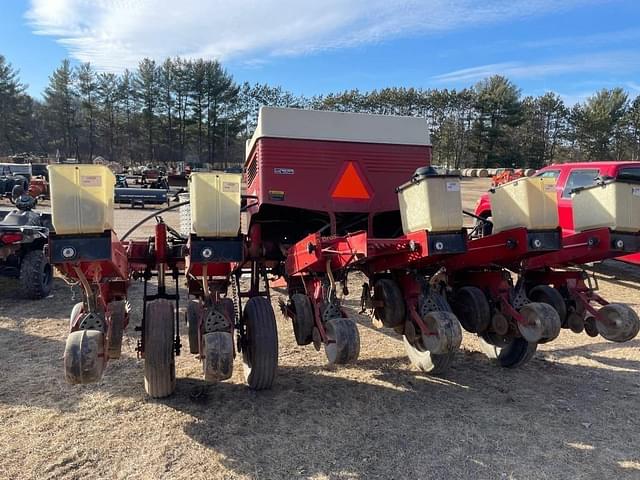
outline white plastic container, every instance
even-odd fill
[[[490,198],[493,226],[493,232],[497,233],[505,230],[522,227],[532,230],[544,230],[557,228],[559,224],[558,217],[557,197],[555,179],[538,177],[526,177],[496,187],[490,194]]]
[[[583,231],[598,228],[607,227],[614,231],[625,232],[640,232],[640,184],[617,180],[599,185],[592,186],[578,190],[572,194],[574,230]]]
[[[425,230],[432,232],[449,232],[461,230],[463,225],[463,220],[460,181],[457,176],[446,176],[434,175],[432,176],[418,176],[398,188],[398,196],[403,230],[405,234]]]
[[[51,199],[52,222],[56,233],[60,235],[86,234],[99,233],[113,229],[114,221],[113,205],[114,201],[115,176],[108,167],[101,165],[90,165],[79,164],[75,165],[48,165]]]
[[[192,173],[189,179],[191,220],[193,233],[201,237],[236,237],[240,229],[241,183],[242,175],[218,172],[210,173]]]

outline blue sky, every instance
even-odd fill
[[[463,88],[494,72],[507,75],[527,94],[540,94],[550,90],[560,93],[570,104],[582,100],[599,88],[621,86],[634,96],[640,93],[640,2],[632,0],[483,0],[325,0],[321,2],[298,0],[179,0],[0,0],[0,51],[20,72],[21,79],[29,85],[29,92],[39,97],[52,70],[67,56],[75,63],[88,60],[99,70],[118,71],[133,67],[144,56],[160,59],[171,56],[219,58],[238,82],[268,82],[300,94],[311,95],[352,88],[366,90],[388,86]]]

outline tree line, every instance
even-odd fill
[[[19,76],[19,72],[0,54],[0,157],[25,152],[40,156],[65,158],[72,157],[87,163],[97,156],[125,164],[149,164],[185,162],[195,165],[208,164],[217,169],[243,163],[245,141],[256,127],[258,108],[263,105],[365,113],[417,116],[427,119],[434,148],[434,163],[451,167],[521,167],[536,168],[557,161],[640,159],[640,96],[632,98],[621,88],[600,90],[583,102],[569,107],[557,94],[550,92],[540,96],[523,96],[520,89],[507,78],[495,75],[465,89],[387,88],[363,92],[356,89],[312,97],[296,96],[276,85],[239,83],[216,60],[169,58],[160,64],[150,59],[142,60],[135,71],[126,70],[121,74],[98,72],[87,62],[74,68],[67,59],[52,73],[42,98],[31,98]]]

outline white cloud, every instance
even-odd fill
[[[495,74],[503,75],[513,79],[524,78],[536,78],[554,76],[571,73],[608,72],[622,73],[637,72],[640,68],[640,51],[617,51],[613,52],[606,52],[555,59],[546,62],[530,63],[517,61],[477,66],[453,71],[432,77],[432,80],[441,83],[474,82]]]
[[[522,18],[567,10],[586,3],[602,3],[596,0],[487,0],[480,2],[473,0],[333,0],[316,1],[303,0],[32,0],[26,16],[36,33],[55,37],[78,60],[91,62],[100,69],[116,71],[134,67],[143,56],[158,59],[175,55],[255,62],[273,55],[298,55],[322,50],[361,45],[396,37],[433,33],[516,20]]]

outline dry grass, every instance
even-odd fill
[[[353,276],[352,296],[345,302],[359,322],[362,346],[361,359],[355,366],[336,368],[324,367],[324,355],[308,347],[296,347],[289,322],[278,315],[280,342],[280,370],[272,391],[253,393],[243,385],[239,358],[232,380],[215,386],[202,383],[200,363],[185,351],[177,362],[177,393],[164,401],[151,401],[143,395],[142,364],[134,354],[136,335],[131,325],[126,335],[123,359],[110,363],[101,383],[82,387],[65,385],[62,374],[62,356],[73,292],[58,279],[51,298],[36,303],[17,300],[12,283],[0,281],[0,473],[0,478],[120,478],[124,479],[191,478],[377,478],[570,479],[640,478],[640,421],[636,412],[640,399],[640,340],[620,345],[563,332],[558,340],[542,347],[532,362],[520,370],[502,370],[483,356],[473,335],[466,336],[453,368],[443,378],[430,378],[410,368],[397,335],[372,329],[368,318],[356,314],[359,278]],[[636,281],[619,281],[611,269],[602,274],[601,293],[610,300],[627,301],[639,309]],[[141,284],[132,285],[133,323],[139,322]]]

